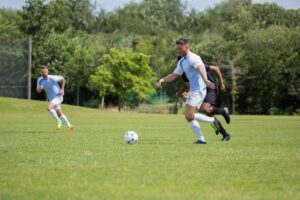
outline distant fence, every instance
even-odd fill
[[[0,41],[0,96],[6,97],[27,98],[28,96],[28,92],[32,89],[28,90],[28,78],[27,74],[28,68],[28,53],[29,55],[28,46],[28,42],[22,42],[18,41],[14,42],[9,41]]]

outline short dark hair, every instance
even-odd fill
[[[183,38],[178,38],[180,39],[176,40],[176,45],[180,45],[189,44],[189,41],[187,39]]]
[[[42,65],[41,64],[40,69],[48,69],[48,67],[44,65]]]

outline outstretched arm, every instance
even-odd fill
[[[171,82],[175,80],[178,76],[178,74],[177,74],[173,72],[173,73],[170,74],[160,79],[157,84],[159,86],[161,86],[161,84],[167,82]]]
[[[210,71],[216,75],[218,80],[220,83],[220,88],[221,92],[226,92],[226,88],[224,83],[223,81],[222,74],[219,68],[220,67],[212,66],[211,64],[210,69]]]

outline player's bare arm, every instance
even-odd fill
[[[173,73],[170,74],[165,77],[160,79],[157,84],[159,86],[163,85],[161,84],[167,82],[171,82],[175,80],[178,76],[178,74],[177,74],[173,72]]]
[[[226,88],[223,80],[221,71],[220,71],[219,67],[210,65],[210,72],[214,73],[217,77],[217,78],[220,83],[220,91],[222,92],[226,92]]]
[[[43,88],[43,86],[41,85],[37,87],[37,92],[40,93],[42,92]]]
[[[183,99],[184,98],[188,98],[189,94],[190,87],[190,83],[189,82],[185,82],[185,90],[182,94]]]
[[[60,92],[63,96],[64,95],[65,81],[64,77],[60,82],[61,83],[61,87]]]

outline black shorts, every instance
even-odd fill
[[[209,103],[212,105],[215,105],[216,101],[218,95],[216,90],[207,90],[207,93],[204,99],[204,102]]]

